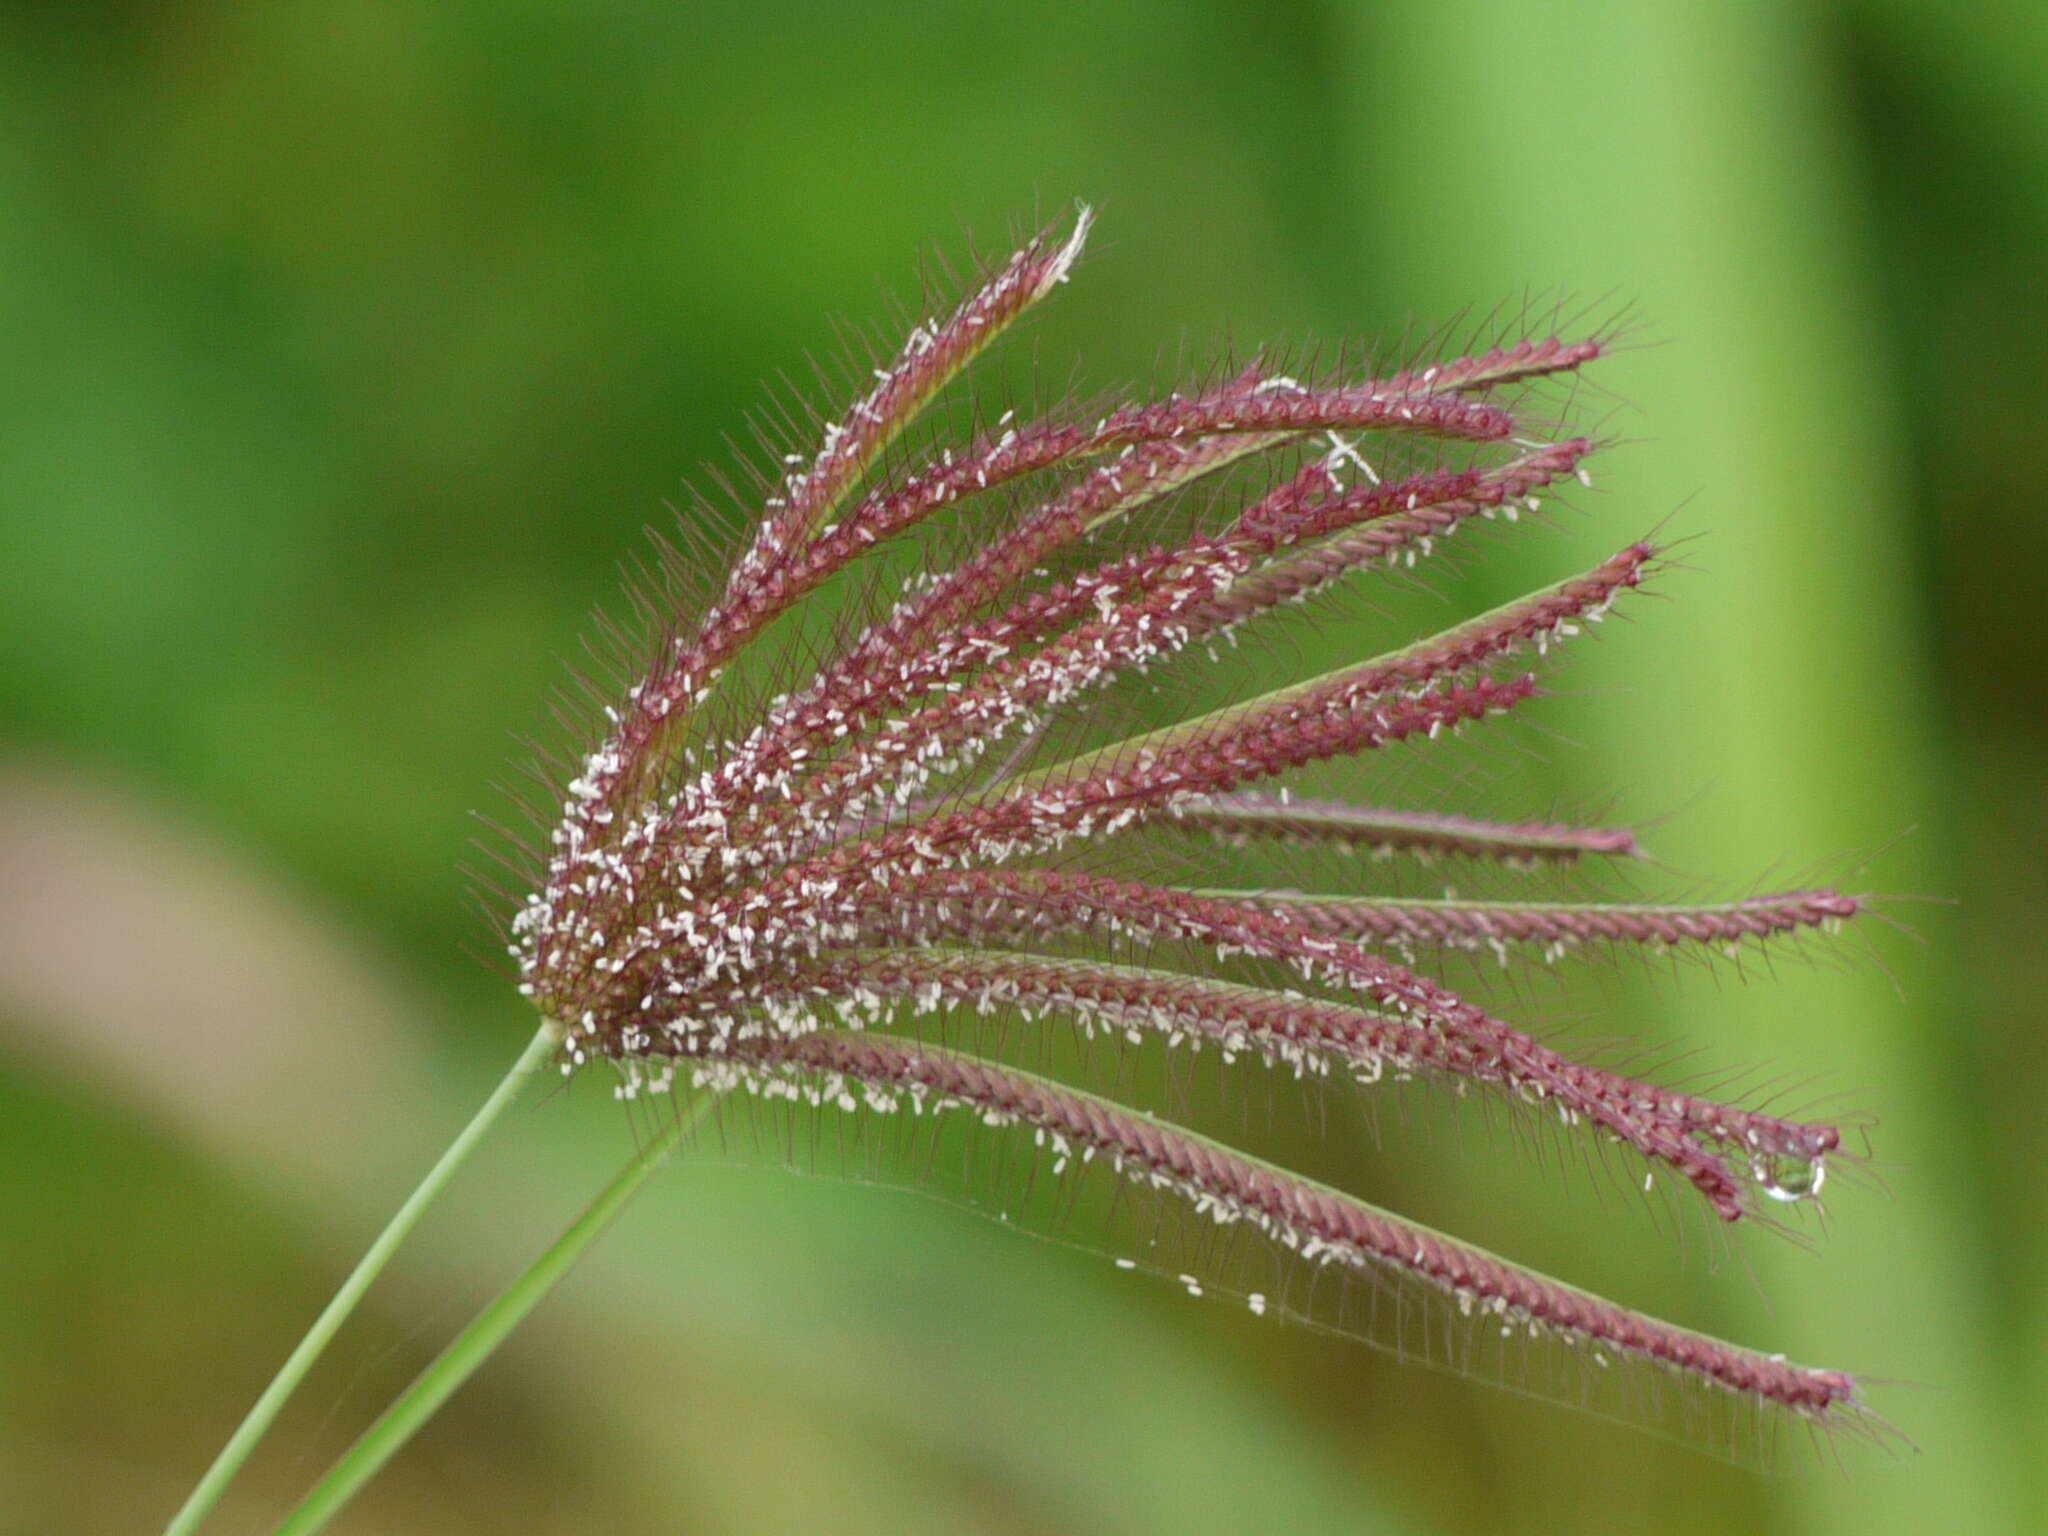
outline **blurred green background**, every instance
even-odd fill
[[[1089,198],[1105,210],[1095,254],[1031,334],[1054,381],[1148,379],[1179,348],[1385,335],[1577,297],[1637,315],[1636,347],[1603,367],[1601,494],[1440,582],[1461,604],[1569,572],[1655,525],[1696,539],[1663,593],[1578,661],[1507,782],[1530,804],[1612,802],[1682,878],[1824,877],[1930,901],[1832,963],[1612,989],[1602,1027],[1699,1047],[1708,1066],[1761,1064],[1875,1110],[1882,1186],[1845,1189],[1817,1251],[1764,1239],[1728,1262],[1467,1144],[1339,1141],[1352,1186],[1638,1305],[1799,1358],[1863,1370],[1917,1455],[1791,1451],[1769,1478],[1617,1427],[1245,1316],[1005,1232],[952,1204],[738,1166],[679,1166],[335,1529],[354,1532],[927,1531],[2024,1531],[2048,1526],[2048,1198],[2043,1198],[2048,794],[2042,483],[2048,475],[2048,80],[2038,8],[2021,0],[1691,4],[1133,0],[1056,6],[135,1],[0,6],[0,1530],[156,1529],[367,1238],[526,1037],[461,873],[474,823],[640,533],[760,399],[759,381],[836,349],[828,317],[880,320],[922,256]],[[533,1099],[433,1216],[221,1512],[221,1531],[259,1531],[630,1149],[632,1127],[596,1083]]]

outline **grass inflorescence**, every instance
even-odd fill
[[[1085,209],[1070,230],[1034,237],[947,312],[919,320],[854,404],[765,480],[750,532],[695,612],[649,602],[660,644],[607,709],[603,740],[578,763],[510,939],[522,987],[558,1038],[562,1068],[617,1063],[625,1096],[683,1088],[924,1122],[956,1112],[992,1135],[1027,1132],[1056,1182],[1099,1168],[1307,1271],[1340,1272],[1465,1321],[1460,1336],[1542,1341],[1826,1426],[1860,1418],[1857,1382],[1642,1316],[1085,1088],[1022,1069],[994,1044],[1020,1022],[1057,1020],[1080,1038],[1245,1059],[1314,1080],[1424,1081],[1545,1115],[1685,1190],[1720,1224],[1750,1223],[1821,1195],[1840,1129],[1670,1087],[1569,1053],[1423,972],[1418,955],[1629,948],[1715,952],[1833,928],[1859,913],[1859,899],[1822,888],[1704,904],[1468,898],[1234,887],[1231,852],[1264,842],[1551,871],[1638,857],[1634,835],[1617,827],[1518,822],[1296,796],[1297,776],[1316,765],[1472,730],[1539,695],[1537,667],[1641,588],[1660,550],[1634,542],[1579,575],[1384,654],[1149,725],[1136,718],[1238,637],[1388,569],[1412,567],[1473,522],[1514,519],[1580,479],[1597,446],[1522,402],[1600,360],[1608,338],[1535,338],[1375,374],[1304,378],[1253,363],[1161,399],[1000,416],[959,443],[911,429],[988,346],[1070,277],[1089,231]],[[1162,881],[1133,849],[1164,836],[1208,879]],[[921,534],[925,559],[859,591],[859,574]],[[822,626],[805,610],[824,599],[840,617]]]

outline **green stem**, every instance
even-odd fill
[[[680,1106],[674,1119],[649,1146],[632,1158],[585,1210],[575,1223],[498,1296],[399,1396],[278,1527],[275,1536],[308,1536],[319,1529],[425,1424],[570,1269],[636,1191],[717,1100],[707,1092],[690,1105]]]
[[[386,1264],[519,1090],[529,1072],[540,1066],[554,1050],[555,1038],[545,1026],[539,1030],[493,1092],[387,1224],[242,1421],[187,1500],[166,1527],[165,1536],[189,1536],[212,1509],[301,1382]]]

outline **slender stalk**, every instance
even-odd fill
[[[545,1062],[557,1043],[554,1034],[543,1025],[487,1099],[383,1229],[229,1439],[190,1496],[166,1527],[165,1536],[190,1536],[214,1506],[306,1375],[406,1237],[518,1092],[529,1073]]]
[[[626,1164],[569,1229],[501,1293],[384,1412],[278,1527],[275,1536],[306,1536],[319,1530],[436,1412],[566,1274],[644,1182],[717,1100],[707,1091],[693,1102],[679,1107],[675,1118],[654,1141]]]

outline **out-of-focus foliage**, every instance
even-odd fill
[[[1956,898],[1890,910],[1913,928],[1759,983],[1637,975],[1567,996],[1596,1026],[1699,1047],[1704,1068],[1758,1060],[1878,1112],[1879,1188],[1845,1188],[1819,1252],[1769,1240],[1679,1257],[1644,1210],[1489,1172],[1483,1147],[1334,1126],[1323,1167],[1368,1194],[1684,1322],[1905,1383],[1876,1393],[1921,1453],[1832,1465],[1792,1445],[1772,1480],[1613,1427],[1243,1317],[927,1201],[745,1168],[681,1167],[337,1529],[360,1531],[947,1530],[2002,1531],[2048,1515],[2025,1426],[2048,1422],[2048,1213],[2041,1194],[2048,746],[2044,640],[2048,158],[2040,20],[2025,3],[1188,5],[248,3],[0,6],[0,731],[0,1528],[37,1532],[144,1529],[165,1516],[353,1254],[526,1033],[461,874],[473,823],[643,526],[761,399],[759,380],[835,349],[822,317],[883,318],[882,291],[935,236],[951,254],[1082,195],[1105,204],[1104,241],[1035,339],[1108,385],[1258,337],[1331,340],[1553,313],[1563,294],[1639,320],[1590,412],[1627,445],[1577,512],[1438,579],[1464,605],[1564,572],[1661,523],[1695,566],[1573,668],[1571,688],[1476,786],[1518,808],[1612,798],[1683,877],[1827,874],[1848,886]],[[631,1146],[624,1115],[581,1087],[517,1116],[316,1380],[221,1522],[259,1529]]]

